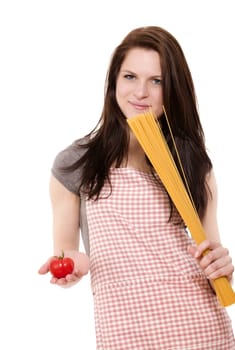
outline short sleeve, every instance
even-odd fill
[[[85,152],[84,148],[80,147],[78,142],[76,141],[66,148],[58,153],[54,160],[51,171],[54,177],[61,183],[70,191],[74,193],[79,195],[79,190],[81,178],[81,169],[77,169],[73,171],[67,171],[62,168],[71,165],[80,159]]]

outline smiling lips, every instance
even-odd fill
[[[133,102],[129,101],[129,102],[131,105],[133,107],[137,110],[145,110],[151,107],[150,105],[146,104],[142,104],[137,102]]]

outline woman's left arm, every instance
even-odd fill
[[[189,252],[197,259],[200,266],[209,280],[213,280],[219,277],[226,276],[230,282],[232,280],[232,276],[234,271],[234,267],[232,263],[232,258],[230,257],[228,249],[221,244],[220,237],[217,220],[217,185],[213,170],[208,175],[206,180],[210,193],[208,197],[208,202],[207,207],[202,223],[204,229],[207,237],[208,238],[196,247],[190,247]],[[205,255],[203,254],[207,249],[210,252]]]

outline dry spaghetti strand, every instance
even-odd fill
[[[199,244],[206,239],[206,236],[199,217],[194,205],[189,189],[187,191],[167,144],[162,132],[160,125],[155,120],[154,115],[151,111],[146,113],[138,115],[132,118],[126,120],[137,139],[159,176],[168,193],[189,230],[195,242]],[[229,282],[226,277],[221,277],[213,281],[214,288],[221,305],[224,306],[228,306],[235,303],[235,294]]]

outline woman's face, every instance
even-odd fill
[[[122,64],[117,78],[116,89],[116,98],[119,106],[126,118],[130,118],[134,116],[145,112],[150,108],[158,117],[162,112],[163,99],[162,94],[162,78],[160,62],[160,56],[156,51],[142,48],[134,48],[129,50]]]

